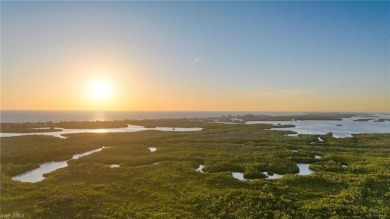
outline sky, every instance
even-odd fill
[[[40,1],[1,1],[1,109],[40,110],[117,110],[156,111],[163,110],[196,111],[351,111],[390,112],[390,3],[385,1],[332,2],[241,2],[237,1],[185,2],[74,1],[66,2]]]

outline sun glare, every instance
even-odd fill
[[[110,85],[107,81],[103,80],[95,80],[97,81],[93,81],[90,86],[90,90],[91,96],[95,99],[100,100],[104,100],[110,97],[111,91],[112,90]]]

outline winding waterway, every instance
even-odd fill
[[[145,128],[144,126],[128,125],[127,127],[119,128],[96,129],[73,129],[55,128],[57,129],[61,129],[61,131],[47,132],[43,132],[21,133],[0,133],[0,137],[11,137],[15,136],[34,135],[45,135],[57,137],[61,138],[65,138],[67,137],[63,135],[65,134],[86,133],[102,133],[125,132],[136,132],[148,130],[167,131],[181,132],[200,131],[202,130],[202,128],[196,127],[190,128],[174,127],[165,127]]]
[[[68,165],[67,161],[68,162],[69,160],[64,160],[66,161],[61,161],[57,162],[53,161],[40,164],[40,167],[35,169],[16,176],[12,177],[13,180],[24,182],[29,182],[33,183],[41,181],[45,179],[44,174],[49,173],[60,168],[67,167]],[[103,147],[89,151],[83,153],[75,154],[70,160],[75,159],[79,159],[81,157],[89,155],[93,153],[98,152],[108,147]]]
[[[315,172],[309,169],[309,164],[301,163],[297,163],[298,169],[299,167],[299,173],[298,171],[297,175],[309,175]],[[244,178],[244,174],[241,172],[232,172],[232,177],[242,181],[247,180]],[[270,175],[266,172],[263,172],[263,173],[266,177],[266,179],[278,179],[283,177],[283,175],[281,174],[276,174]]]

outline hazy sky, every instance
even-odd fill
[[[1,2],[1,109],[111,110],[190,110],[309,111],[390,111],[390,2],[184,2]],[[105,84],[102,91],[91,91],[91,83],[98,80]],[[96,92],[107,92],[102,98]]]

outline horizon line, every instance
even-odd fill
[[[281,110],[88,110],[86,109],[82,110],[54,109],[0,109],[0,111],[57,111],[78,112],[249,112],[247,113],[254,112],[292,112],[297,113],[295,112],[302,113],[390,113],[390,111],[328,111],[324,110],[318,111],[291,111],[285,110],[287,111]]]

